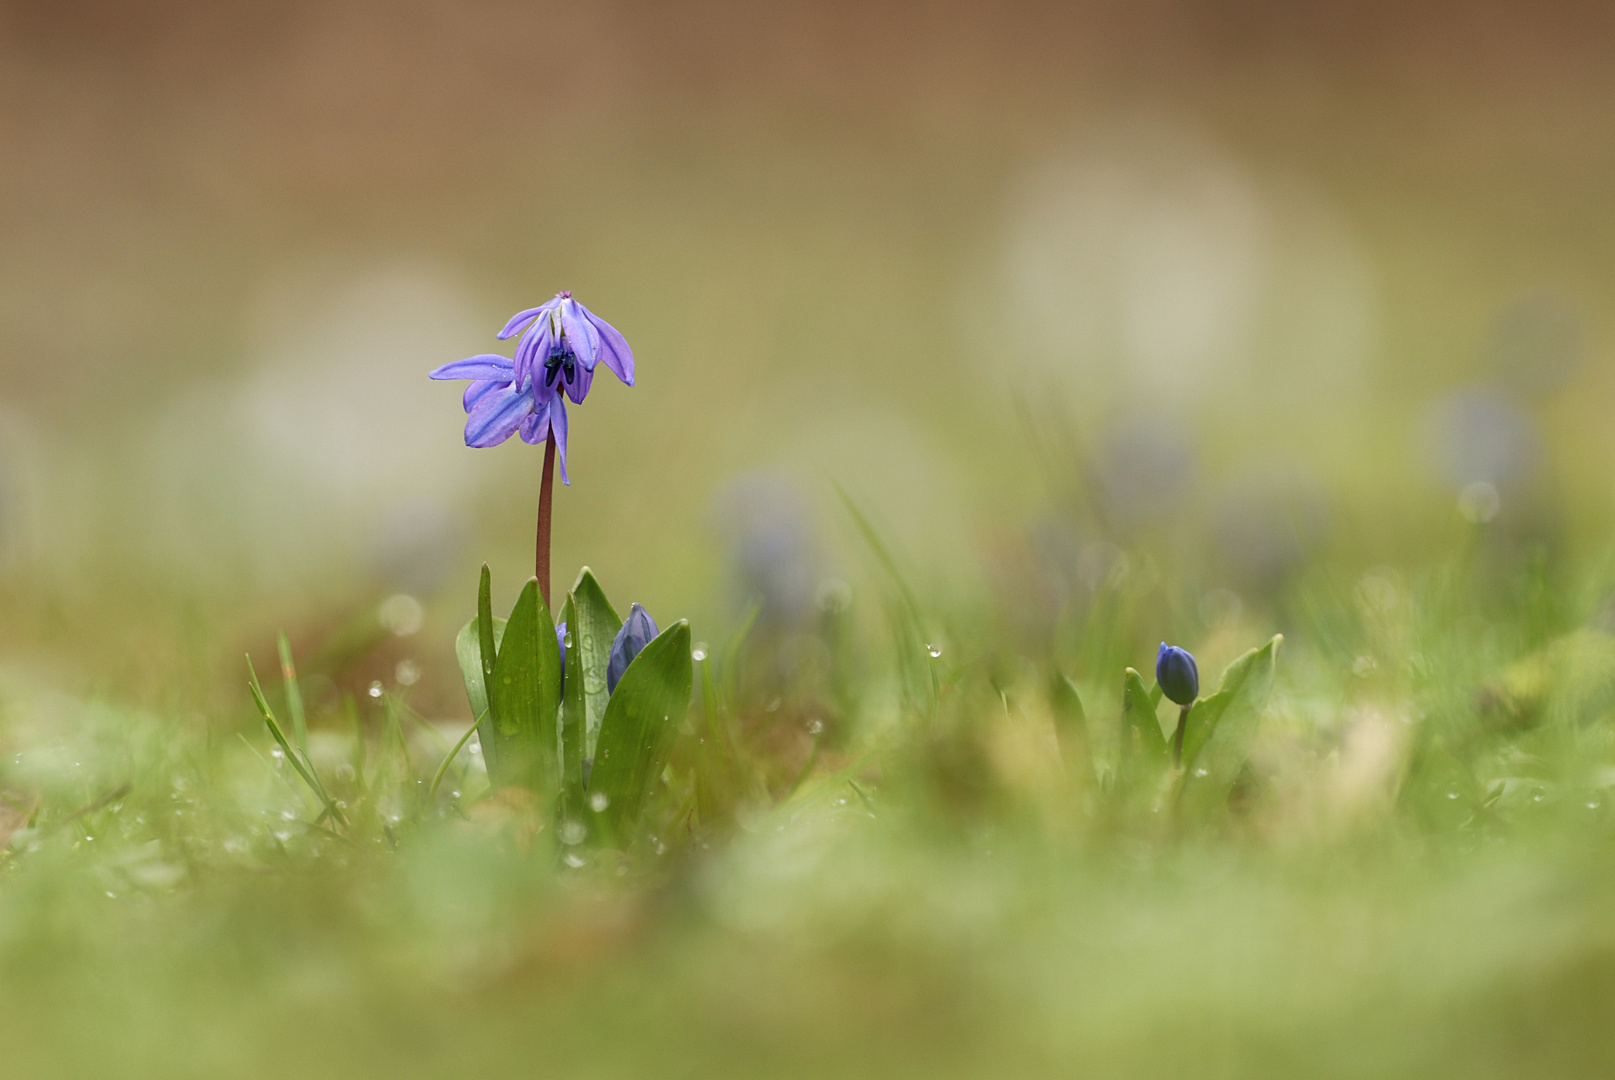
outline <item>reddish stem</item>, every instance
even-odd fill
[[[550,562],[553,473],[556,445],[553,431],[546,442],[538,512],[535,564],[535,573],[545,605],[550,607]]]

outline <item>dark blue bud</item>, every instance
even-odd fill
[[[561,622],[555,626],[560,660],[560,692],[564,697],[565,666],[566,658],[566,640],[567,622]]]
[[[607,674],[608,693],[613,692],[624,672],[645,646],[660,633],[656,623],[640,604],[634,603],[627,619],[613,641],[609,656]]]
[[[1166,698],[1181,706],[1188,706],[1197,699],[1199,686],[1197,665],[1193,656],[1186,650],[1162,642],[1159,648],[1156,667],[1156,680]]]

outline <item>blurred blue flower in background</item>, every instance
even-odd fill
[[[1111,525],[1131,527],[1165,518],[1186,501],[1194,486],[1197,470],[1194,444],[1178,424],[1154,417],[1136,417],[1117,424],[1108,431],[1096,454],[1094,473],[1103,509]]]
[[[609,655],[607,673],[608,694],[613,691],[631,662],[659,632],[657,624],[640,604],[633,602],[630,613],[614,639]]]
[[[1541,437],[1537,423],[1514,396],[1488,386],[1476,385],[1457,389],[1437,401],[1429,410],[1428,425],[1437,466],[1459,492],[1459,509],[1466,518],[1476,523],[1492,521],[1506,504],[1529,491],[1534,482],[1541,451]]]
[[[761,620],[772,629],[797,628],[810,621],[816,610],[816,590],[822,574],[811,505],[796,484],[784,476],[756,473],[739,477],[727,484],[715,501],[715,524],[727,543],[731,576],[741,602],[762,601]]]

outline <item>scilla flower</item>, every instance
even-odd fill
[[[519,431],[524,442],[542,446],[553,433],[564,483],[568,483],[566,397],[579,404],[588,392],[596,363],[602,359],[627,385],[633,385],[634,363],[632,352],[620,333],[563,292],[545,305],[517,313],[497,336],[503,340],[522,333],[514,360],[498,354],[481,354],[437,367],[429,375],[438,380],[471,379],[462,401],[468,416],[465,429],[466,445],[479,448],[500,444]]]
[[[1194,702],[1198,694],[1198,674],[1196,661],[1188,651],[1162,642],[1159,648],[1156,667],[1156,679],[1163,693],[1168,699],[1185,708]]]
[[[628,617],[615,637],[609,655],[607,673],[608,694],[613,691],[629,665],[645,646],[660,633],[656,623],[640,604],[633,603]]]
[[[576,404],[582,402],[590,387],[597,362],[601,360],[627,385],[634,385],[634,358],[622,334],[571,297],[570,291],[563,291],[545,305],[520,312],[509,320],[498,336],[502,340],[521,334],[514,358],[515,386],[520,389],[537,383],[540,395],[562,391]]]

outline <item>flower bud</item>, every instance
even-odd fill
[[[1186,650],[1162,642],[1159,648],[1156,667],[1157,682],[1166,698],[1181,706],[1188,706],[1197,699],[1199,686],[1197,664],[1192,655]]]
[[[613,692],[626,669],[645,646],[660,633],[656,623],[640,604],[634,603],[627,619],[613,641],[608,660],[607,677],[608,693]]]

